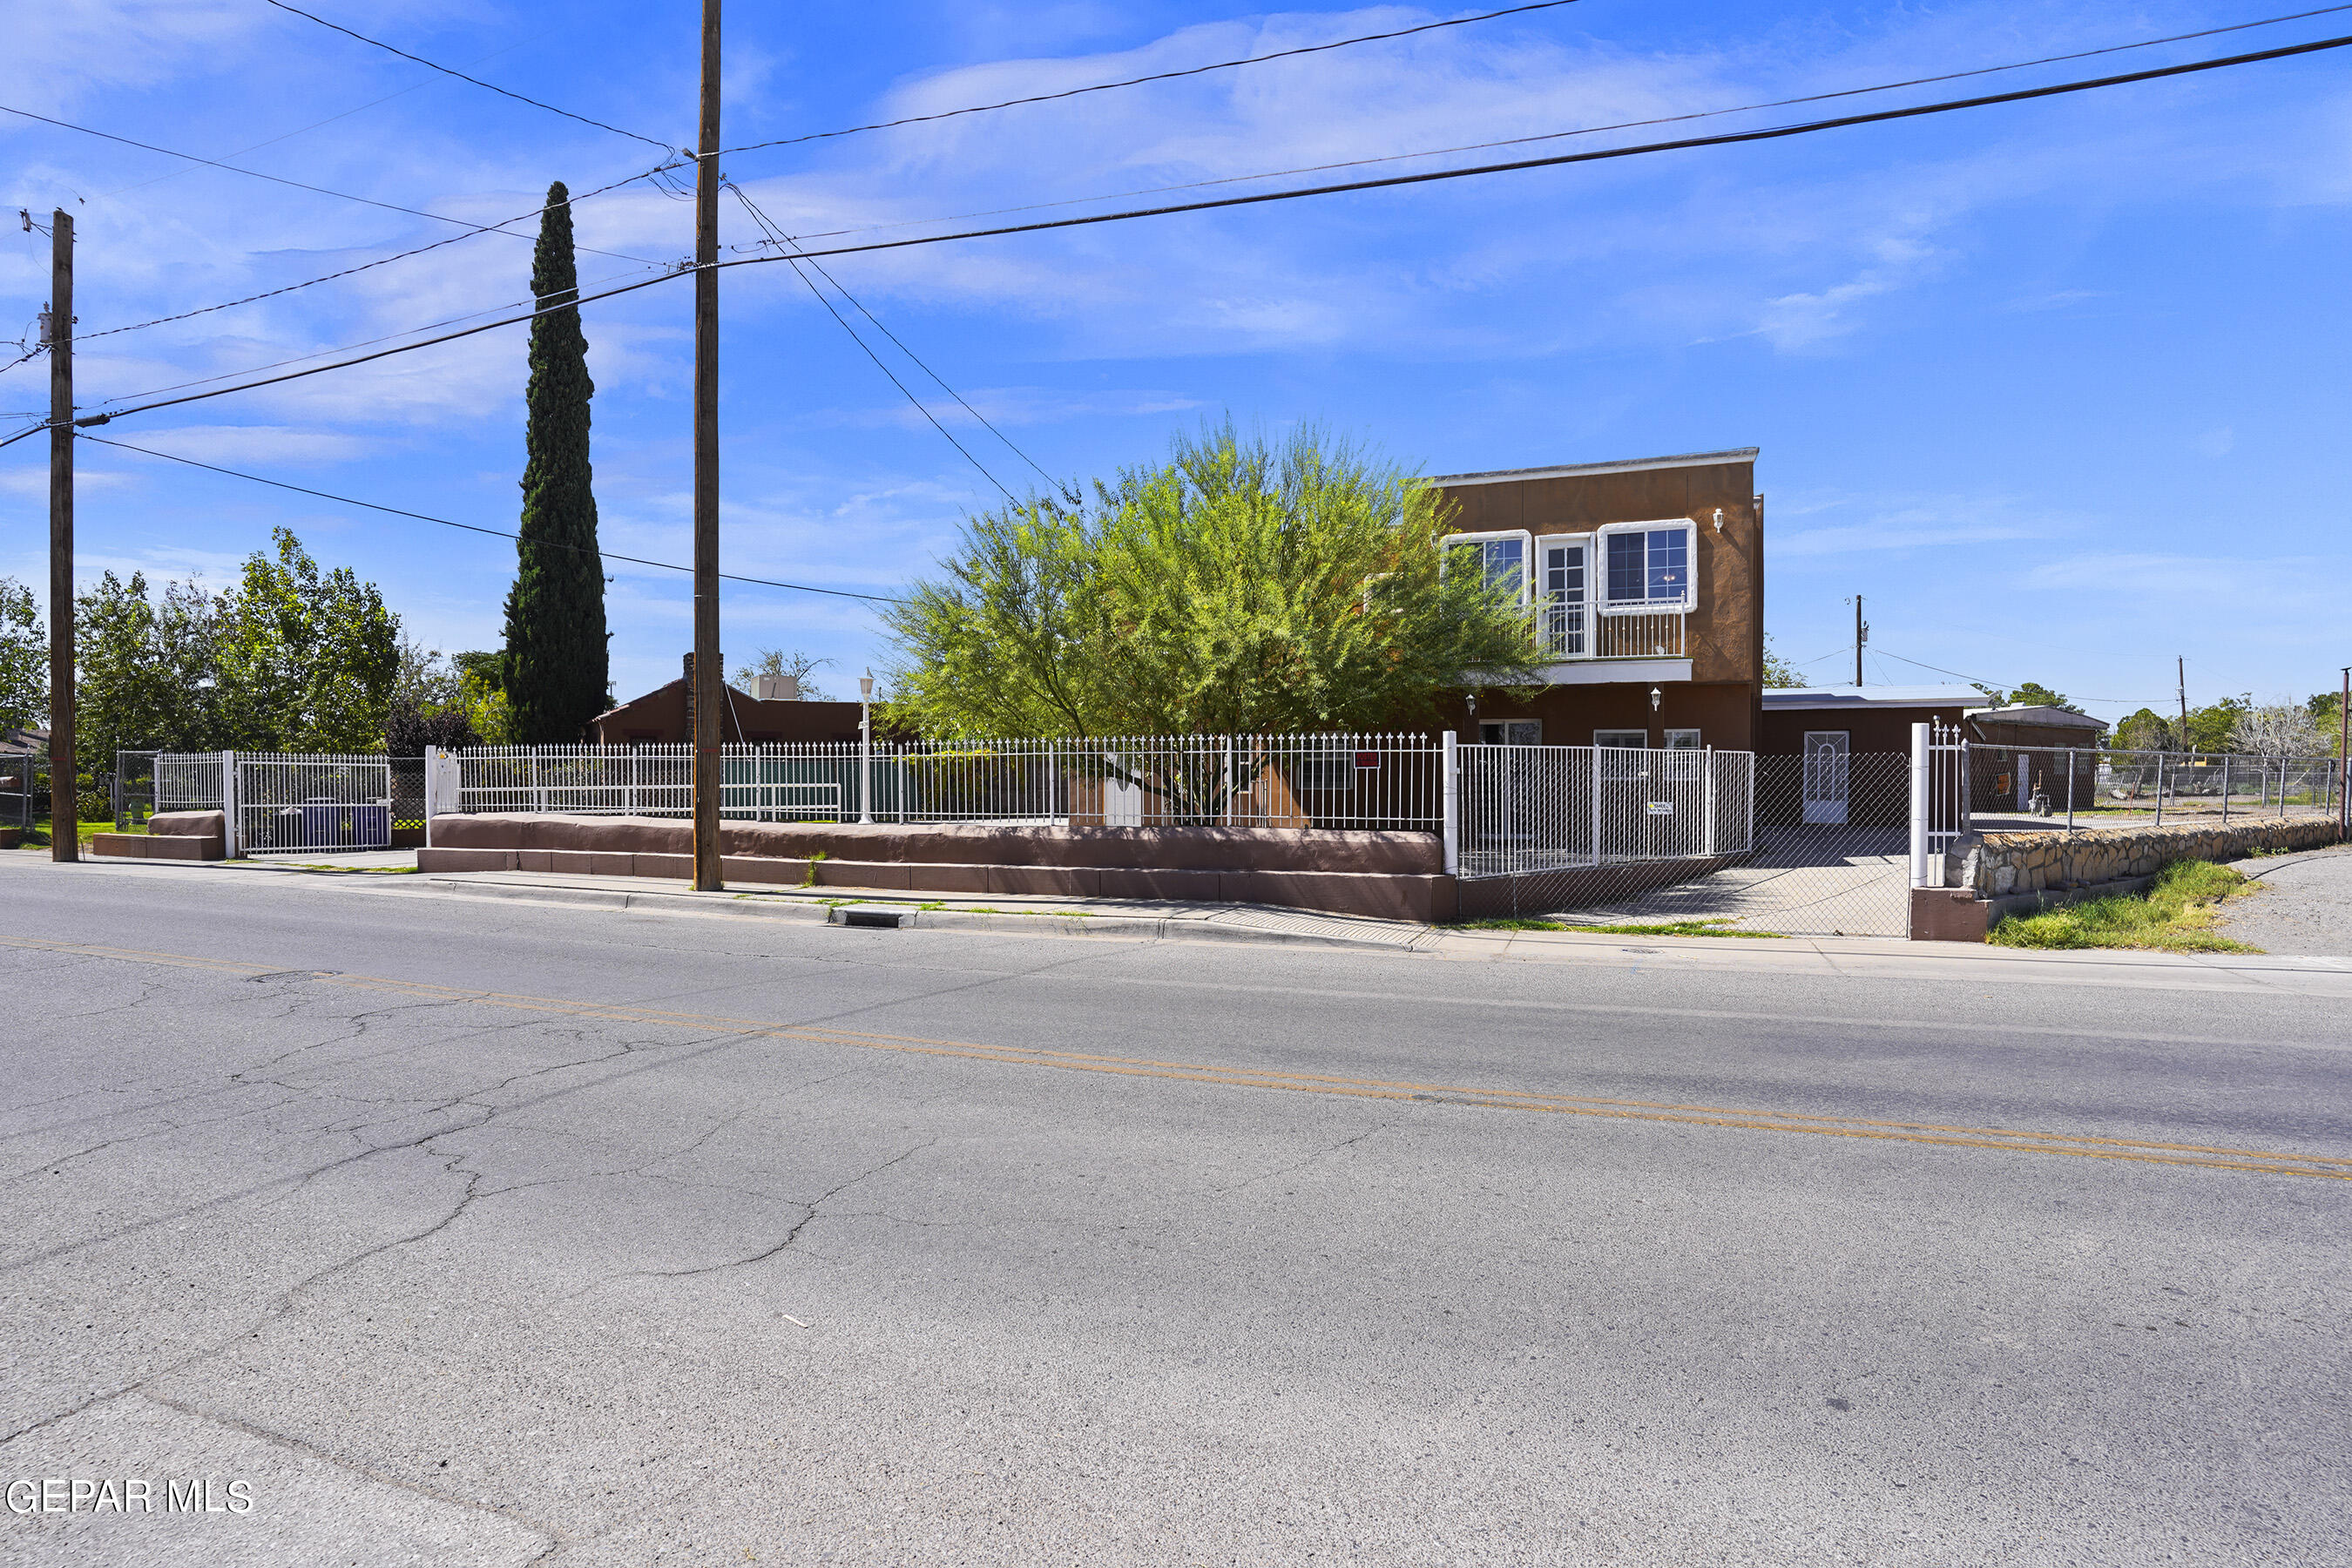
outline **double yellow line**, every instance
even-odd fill
[[[93,944],[0,935],[0,946],[199,969],[248,978],[283,973],[325,985],[585,1019],[639,1024],[1020,1066],[1262,1089],[1487,1109],[2080,1157],[2352,1182],[2352,1158],[2133,1139],[1566,1095],[1477,1086],[1323,1075],[885,1034],[618,1004],[600,1004],[327,972],[278,970],[264,964]]]

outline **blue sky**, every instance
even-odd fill
[[[1768,629],[1821,681],[1851,679],[1849,595],[1867,596],[1876,681],[2042,679],[2105,717],[2171,701],[2175,655],[2188,656],[2189,700],[2304,698],[2352,659],[2343,487],[2352,202],[2352,50],[2106,91],[1795,139],[838,259],[833,274],[1050,474],[1076,479],[1150,458],[1192,421],[1319,422],[1433,473],[1758,446],[1768,507]],[[1836,4],[1780,11],[1683,0],[1580,4],[1151,87],[730,157],[726,170],[789,232],[805,235],[924,220],[1748,103],[2087,49],[2280,14],[2259,5]],[[12,18],[6,104],[375,200],[488,223],[533,210],[551,178],[584,191],[644,171],[653,150],[431,73],[254,0],[62,0]],[[995,490],[906,403],[785,267],[734,268],[723,283],[724,548],[730,571],[883,594],[922,570]],[[1396,5],[1272,13],[1209,5],[930,5],[738,6],[728,29],[730,145],[1194,65],[1461,15]],[[74,210],[83,335],[311,278],[458,232],[444,224],[244,178],[0,115],[5,205]],[[514,526],[525,340],[509,328],[347,372],[122,420],[100,434],[442,517]],[[512,546],[85,446],[80,566],[221,580],[279,523],[380,584],[414,634],[444,650],[495,645]],[[664,141],[692,135],[697,9],[685,4],[318,5],[320,14],[489,80]],[[530,223],[276,299],[85,344],[82,401],[93,404],[508,306],[528,295]],[[677,279],[590,309],[598,495],[609,550],[688,561],[690,286]],[[2231,35],[1801,110],[1723,116],[1702,131],[1990,91],[2352,33],[2352,10]],[[723,614],[730,665],[761,647],[803,647],[837,660],[834,687],[886,649],[859,603],[730,584]],[[578,208],[583,279],[626,281],[690,250],[691,205],[639,182]],[[608,605],[623,697],[670,678],[691,636],[686,577],[615,563]],[[45,584],[45,443],[0,452],[0,573]],[[0,337],[27,331],[47,291],[47,240],[12,229],[0,247]],[[1016,492],[1035,474],[894,356],[958,438]],[[0,376],[7,429],[47,402],[38,363]],[[730,204],[724,243],[760,238]]]

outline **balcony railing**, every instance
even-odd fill
[[[1551,604],[1538,607],[1538,627],[1545,650],[1557,660],[1687,658],[1686,626],[1688,610],[1643,611],[1627,614],[1600,614],[1592,605]]]

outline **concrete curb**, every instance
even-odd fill
[[[900,929],[980,931],[1112,938],[1312,946],[1410,954],[1419,952],[1418,938],[1409,942],[1269,929],[1197,917],[1086,913],[1067,910],[967,910],[919,908],[921,900],[863,900],[819,901],[754,893],[700,894],[692,892],[457,881],[426,874],[408,886],[442,896],[718,918],[778,919],[839,925],[838,910],[890,909],[903,914]]]

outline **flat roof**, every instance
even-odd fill
[[[1671,468],[1754,461],[1761,448],[1752,447],[1721,451],[1577,464],[1505,469],[1427,477],[1426,483],[1451,486]]]
[[[1886,686],[1768,689],[1762,692],[1762,706],[1767,710],[1864,709],[1905,707],[1969,708],[1982,706],[1983,693],[1972,686],[1932,685],[1890,685]]]
[[[2105,721],[2070,710],[2048,705],[2012,705],[2000,708],[1976,707],[1967,716],[1978,720],[1995,720],[2009,722],[2064,728],[2109,728]]]

